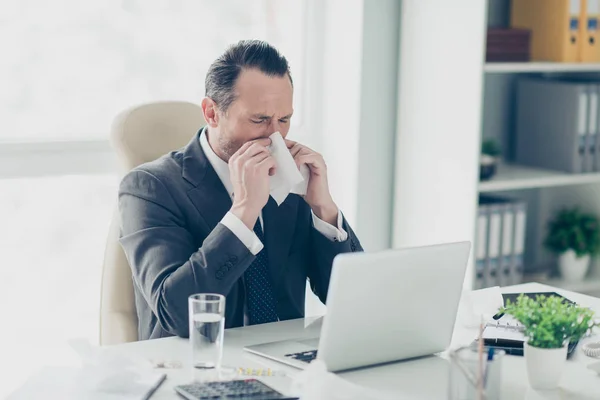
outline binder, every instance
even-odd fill
[[[486,264],[485,268],[484,287],[498,286],[498,280],[500,260],[502,216],[504,207],[505,207],[503,203],[495,202],[488,205],[489,225],[487,256]]]
[[[596,135],[594,135],[592,139],[589,143],[593,145],[592,154],[593,159],[594,157],[593,169],[594,173],[600,171],[600,84],[596,84],[595,87],[598,99],[596,111],[596,125],[595,129]]]
[[[580,23],[580,61],[585,62],[600,62],[600,43],[597,41],[600,39],[599,28],[598,24],[600,15],[600,0],[581,0],[582,2]]]
[[[487,254],[488,226],[488,209],[486,204],[479,204],[476,231],[476,249],[475,254],[476,258],[475,271],[475,281],[473,286],[475,290],[484,288],[485,280],[485,270]]]
[[[588,116],[588,109],[590,90],[593,85],[587,82],[560,80],[554,80],[539,78],[523,78],[518,81],[517,95],[516,142],[515,161],[520,164],[572,173],[583,173],[586,169],[587,137],[589,121]]]
[[[590,84],[588,88],[588,110],[587,114],[588,118],[587,136],[586,141],[585,167],[584,172],[590,173],[596,171],[596,146],[598,134],[599,98],[599,85]]]
[[[502,212],[502,230],[500,266],[498,277],[498,286],[506,286],[511,285],[512,281],[511,276],[511,267],[513,251],[514,223],[514,207],[512,202],[507,202],[504,206]]]
[[[572,62],[580,62],[580,29],[582,14],[582,0],[511,0],[511,26],[515,28],[531,29],[532,33],[531,54],[532,60],[541,61]]]
[[[524,268],[524,253],[526,233],[526,204],[523,202],[516,202],[513,204],[514,220],[514,226],[513,247],[510,278],[510,284],[513,285],[522,283]]]

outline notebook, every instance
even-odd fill
[[[523,326],[511,316],[502,314],[497,314],[493,319],[486,324],[482,336],[485,346],[493,347],[497,349],[502,349],[508,354],[522,356],[525,338]],[[523,293],[526,297],[536,298],[537,295],[554,296],[562,298],[564,301],[575,304],[572,301],[554,292],[538,292],[536,293]],[[508,299],[512,302],[515,302],[521,293],[513,293],[511,294],[502,294],[505,306]],[[570,356],[578,342],[568,344],[568,355]]]

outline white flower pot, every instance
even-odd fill
[[[529,381],[532,388],[542,390],[554,389],[558,387],[562,375],[566,364],[567,352],[567,345],[561,348],[555,349],[544,349],[531,346],[526,342],[524,345],[524,353]]]
[[[569,250],[559,255],[559,267],[560,273],[564,280],[570,282],[578,282],[582,281],[587,273],[590,263],[590,256],[586,255],[578,258],[573,250]]]

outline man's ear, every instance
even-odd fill
[[[218,108],[216,104],[211,98],[205,97],[201,104],[205,120],[207,122],[208,126],[214,128],[218,127],[219,119]]]

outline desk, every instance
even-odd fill
[[[404,398],[425,399],[446,399],[449,362],[441,355],[341,373],[340,376],[353,382],[364,386],[398,394]],[[569,361],[558,392],[544,394],[533,392],[529,387],[523,357],[511,356],[506,357],[503,367],[503,399],[600,399],[600,377],[585,367],[596,360],[586,357],[578,346],[576,353]],[[299,371],[245,352],[243,346],[271,341],[305,337],[315,337],[315,329],[304,329],[304,320],[291,320],[275,323],[227,330],[225,336],[224,365],[251,367],[268,367],[285,371],[292,375]],[[176,385],[189,382],[192,376],[189,360],[189,345],[187,340],[175,337],[131,343],[106,348],[123,353],[148,358],[179,361],[183,363],[184,368],[168,370],[168,379],[151,399],[179,399],[172,387]],[[600,316],[600,299],[579,294],[535,283],[521,285],[504,288],[504,293],[554,291],[582,305],[591,307]],[[476,330],[464,328],[457,323],[453,338],[453,344],[470,342],[476,335]],[[289,387],[291,381],[290,377],[264,377],[264,381],[278,390],[285,392]]]

